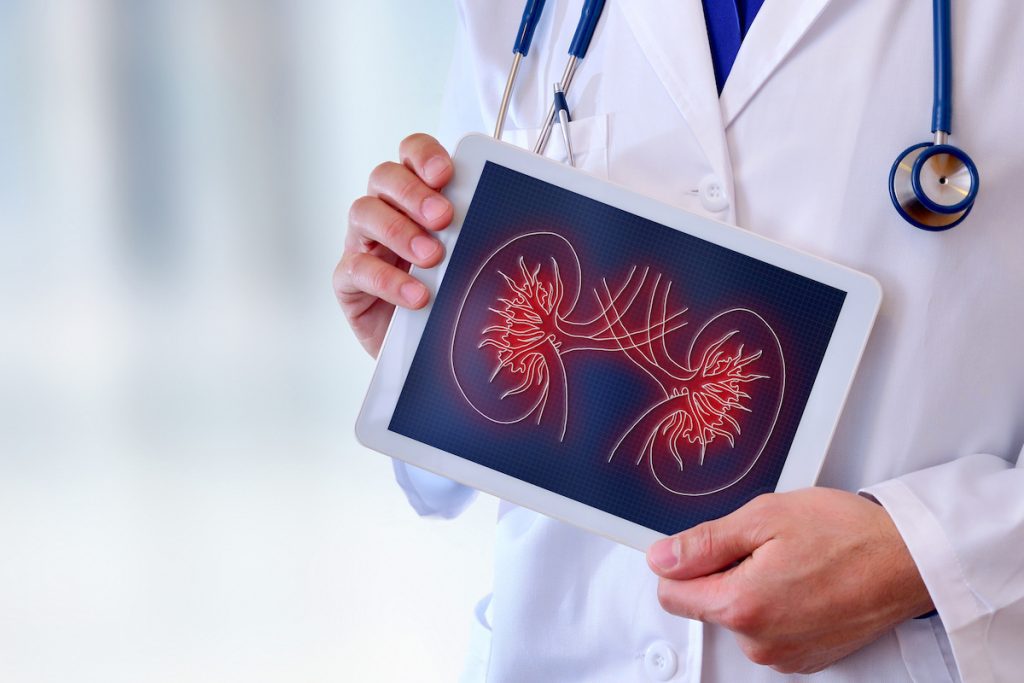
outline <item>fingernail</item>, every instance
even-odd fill
[[[649,556],[652,563],[659,568],[665,570],[674,568],[678,562],[677,541],[675,538],[668,538],[657,542],[649,549]]]
[[[448,169],[449,163],[443,156],[436,156],[428,160],[424,166],[424,173],[427,180],[431,180],[437,178]]]
[[[438,219],[444,215],[448,209],[448,202],[439,197],[431,195],[425,198],[421,205],[421,211],[424,217],[429,221],[433,221]]]
[[[422,261],[426,260],[435,254],[439,244],[433,239],[424,235],[420,235],[413,238],[410,245],[412,250],[416,257]]]
[[[401,295],[406,302],[411,305],[416,305],[420,303],[426,295],[425,287],[422,284],[414,282],[409,282],[402,285],[400,290]]]

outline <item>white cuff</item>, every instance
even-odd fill
[[[451,480],[410,465],[397,459],[392,459],[396,480],[403,490],[411,506],[421,516],[430,516],[451,519],[461,514],[475,498],[475,490]]]
[[[860,491],[876,499],[888,512],[909,550],[919,570],[948,636],[961,677],[965,681],[993,681],[994,677],[984,645],[991,612],[970,587],[954,547],[940,523],[925,505],[904,482],[894,479],[867,488]]]

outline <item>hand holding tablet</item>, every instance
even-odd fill
[[[386,162],[377,166],[370,175],[366,196],[356,199],[350,210],[344,253],[334,273],[333,284],[338,301],[359,341],[372,356],[377,356],[395,306],[419,308],[426,304],[429,297],[425,287],[407,272],[410,265],[427,268],[437,265],[444,253],[441,244],[430,234],[448,226],[452,217],[452,206],[439,192],[451,179],[453,170],[450,157],[437,141],[425,134],[414,134],[403,140],[399,149],[402,164]]]
[[[482,136],[469,136],[458,146],[455,177],[445,192],[456,212],[451,227],[438,235],[447,250],[439,268],[414,272],[434,294],[427,309],[396,312],[356,429],[360,440],[372,448],[640,549],[657,538],[730,513],[760,493],[813,485],[881,299],[873,279],[732,227],[683,212],[556,163]]]

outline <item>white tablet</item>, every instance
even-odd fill
[[[455,155],[455,177],[445,192],[456,208],[452,226],[441,233],[447,256],[439,268],[414,271],[432,293],[431,306],[415,312],[401,310],[394,316],[357,424],[357,436],[367,447],[642,550],[660,537],[727,514],[762,493],[814,484],[882,298],[879,284],[869,276],[792,249],[746,231],[691,214],[510,145],[474,134],[461,140]]]

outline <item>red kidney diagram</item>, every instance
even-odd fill
[[[451,366],[459,391],[475,411],[494,424],[517,425],[550,432],[551,438],[564,442],[570,420],[587,420],[587,415],[569,415],[572,378],[565,369],[568,354],[615,354],[650,387],[634,417],[620,426],[619,437],[601,457],[606,464],[624,458],[646,468],[663,489],[681,496],[705,495],[727,488],[743,478],[758,460],[774,430],[785,391],[785,363],[779,337],[759,313],[745,308],[725,309],[698,325],[687,318],[687,308],[677,303],[685,294],[664,276],[638,263],[614,280],[602,277],[584,283],[581,262],[568,240],[552,232],[533,232],[510,239],[488,257],[472,279],[456,318],[450,354]],[[585,364],[572,362],[575,373]]]

